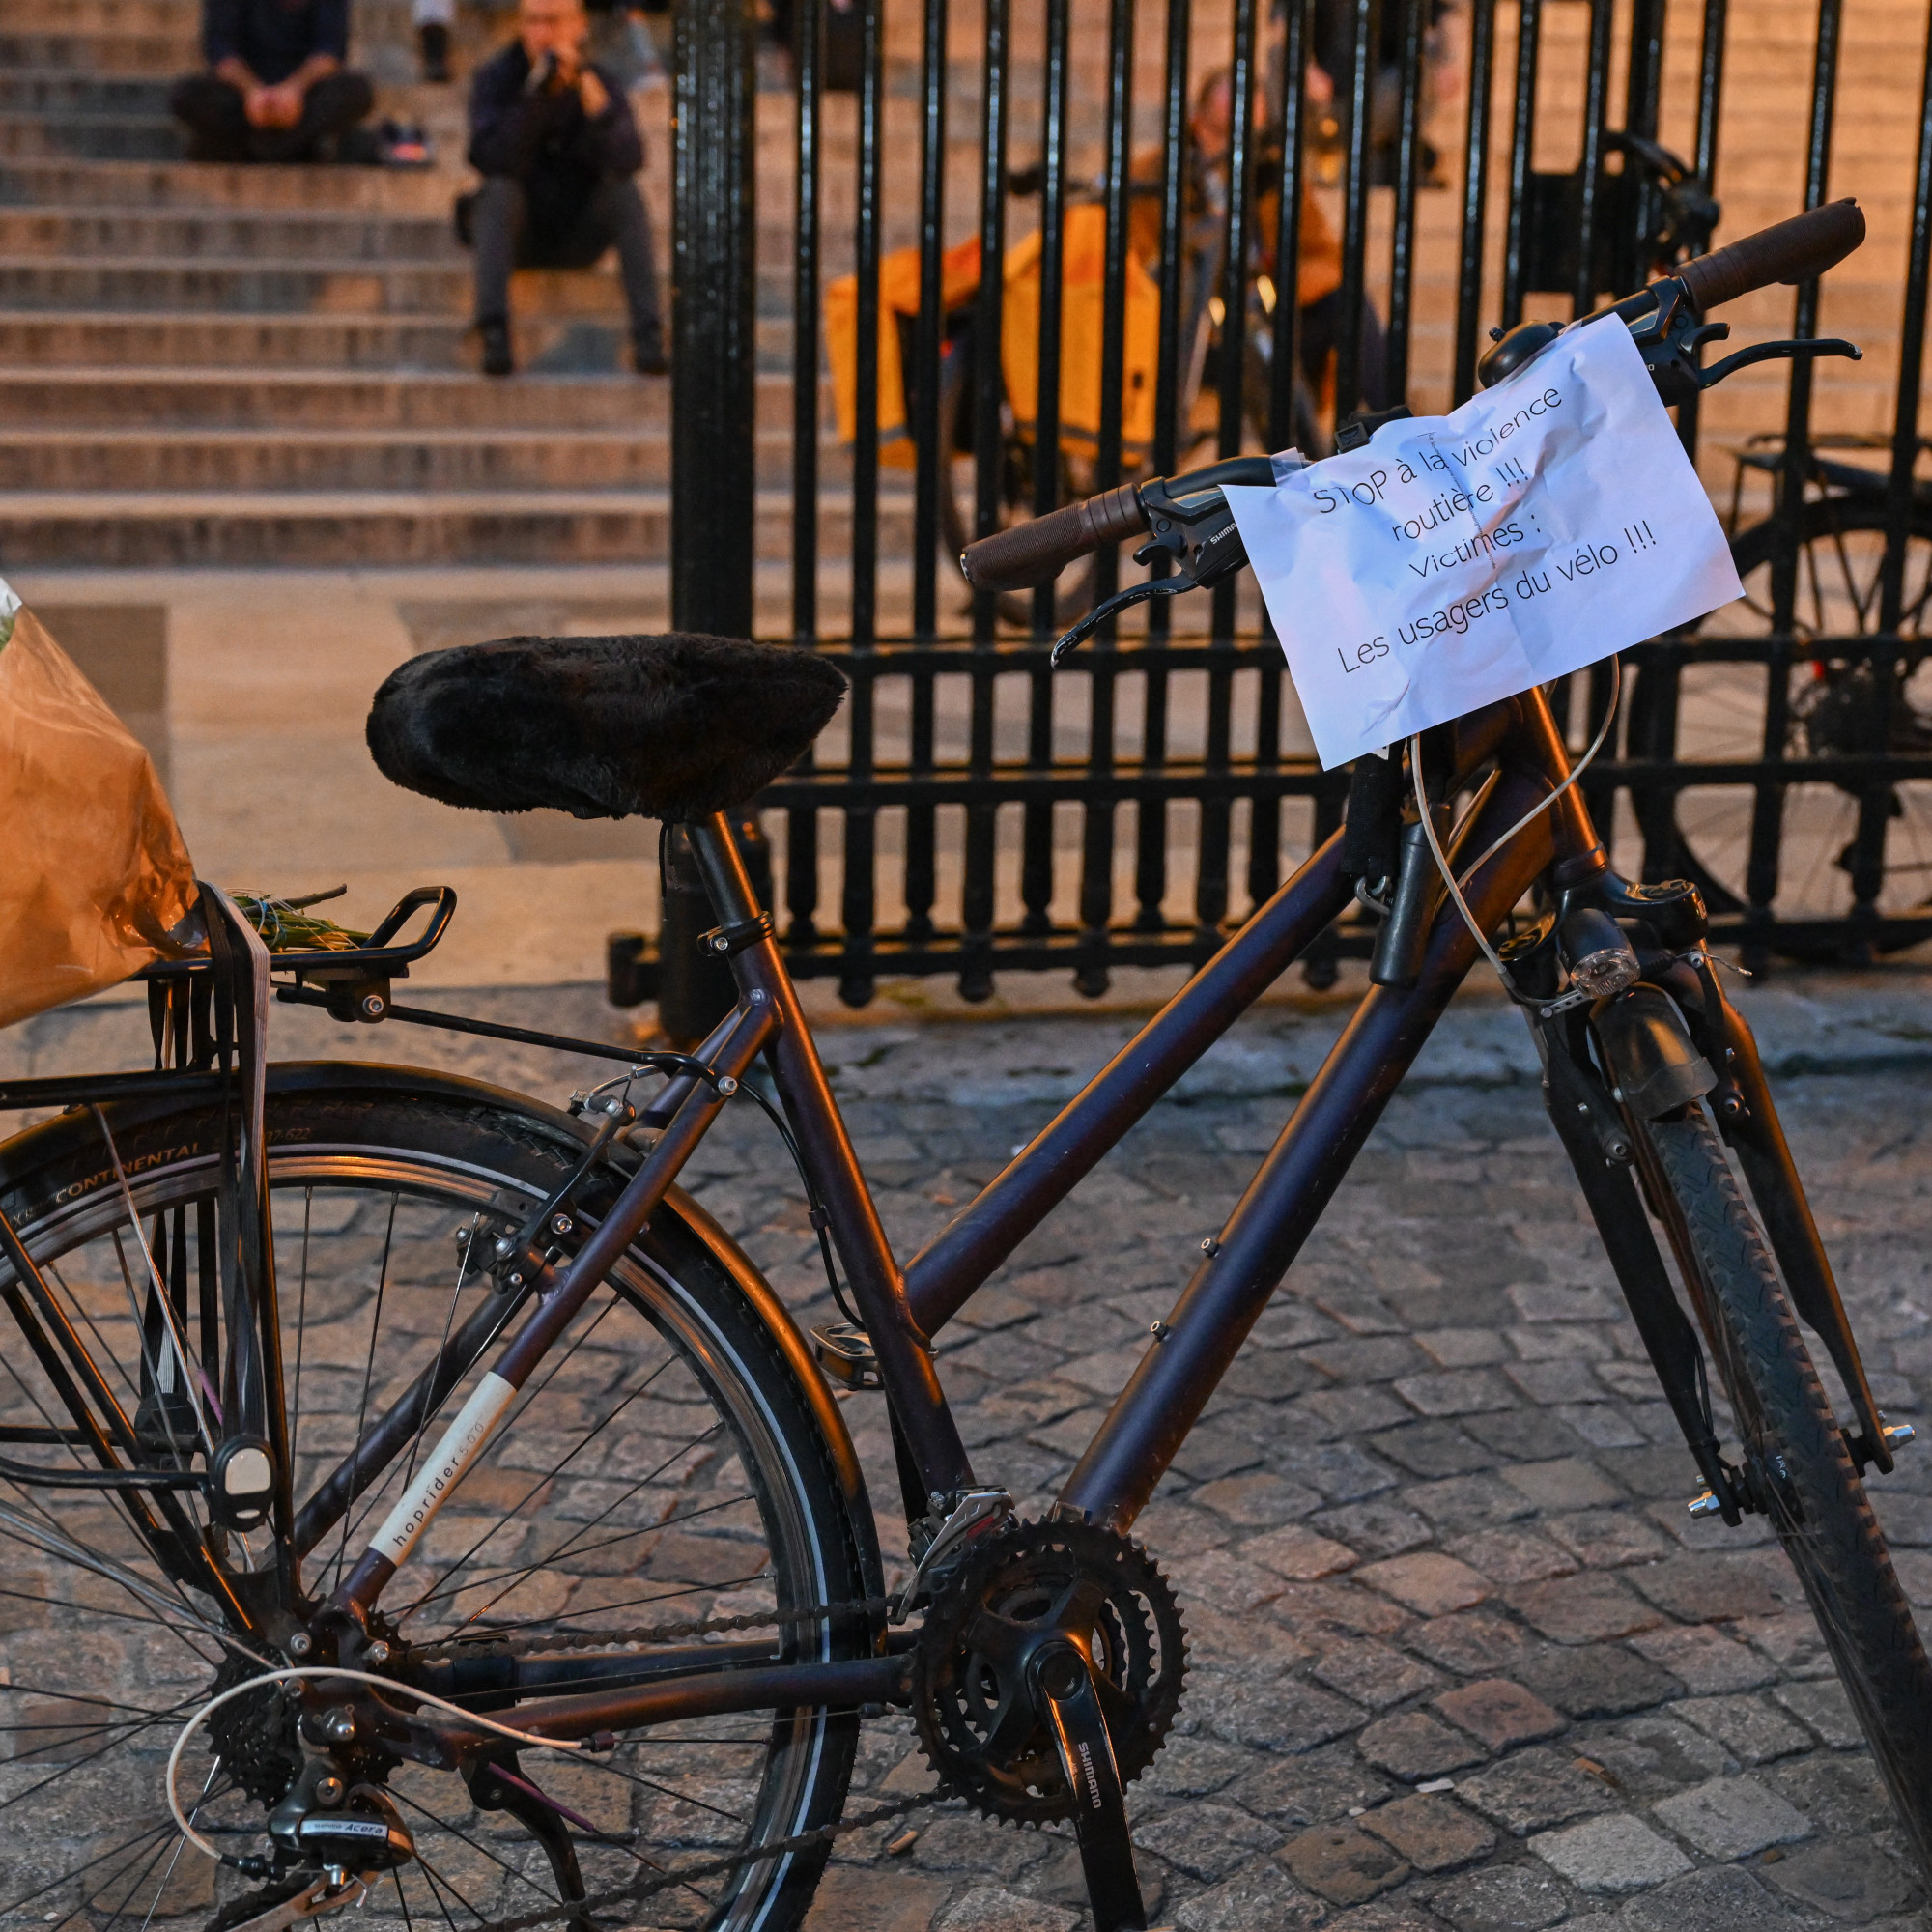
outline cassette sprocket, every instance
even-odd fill
[[[1185,1634],[1178,1605],[1157,1564],[1131,1539],[1088,1523],[1016,1522],[975,1543],[937,1588],[915,1655],[914,1708],[923,1750],[943,1783],[988,1816],[1036,1824],[1071,1815],[1071,1800],[1052,1734],[1035,1710],[1029,1680],[1030,1659],[1045,1645],[1069,1639],[1089,1660],[1122,1783],[1135,1779],[1152,1762],[1178,1712],[1185,1664]]]

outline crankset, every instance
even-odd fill
[[[1034,1681],[1049,1660],[1072,1652],[1088,1668],[1121,1783],[1130,1782],[1151,1765],[1178,1713],[1185,1660],[1184,1629],[1172,1591],[1153,1559],[1130,1539],[1084,1522],[1020,1522],[979,1540],[937,1587],[914,1654],[914,1711],[923,1750],[943,1783],[988,1816],[1033,1825],[1077,1815],[1076,1793],[1065,1773],[1053,1719]]]

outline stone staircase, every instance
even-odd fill
[[[195,0],[13,0],[0,26],[0,567],[652,562],[667,554],[668,384],[630,374],[622,298],[612,271],[520,275],[515,295],[522,375],[507,383],[475,374],[468,257],[450,232],[450,202],[465,181],[460,89],[413,86],[406,4],[360,0],[356,58],[382,84],[378,112],[428,126],[440,152],[434,169],[218,167],[185,163],[165,108],[168,78],[194,63]],[[789,387],[781,373],[787,327],[763,326],[761,550],[782,556],[788,540]],[[661,266],[667,267],[666,89],[640,93]]]
[[[621,299],[613,272],[521,275],[515,300],[523,373],[508,383],[480,378],[469,327],[469,261],[449,229],[449,203],[464,182],[461,89],[415,86],[406,0],[357,0],[358,60],[380,81],[380,112],[425,124],[439,147],[433,169],[217,167],[184,163],[164,107],[169,77],[193,64],[197,0],[11,0],[0,19],[0,567],[648,563],[668,554],[668,384],[628,373]],[[1889,420],[1924,11],[1921,0],[1870,0],[1849,37],[1833,191],[1861,194],[1875,241],[1830,284],[1825,325],[1858,334],[1872,354],[1821,383],[1820,427],[1876,429]],[[1732,236],[1797,206],[1809,16],[1733,28],[1721,192]],[[789,551],[792,107],[776,90],[759,100],[758,554],[780,577]],[[1419,408],[1442,407],[1453,325],[1457,194],[1423,196],[1411,392]],[[888,11],[886,246],[916,239],[918,5],[894,0]],[[979,53],[962,8],[949,47],[948,241],[975,222]],[[855,207],[853,101],[827,99],[823,210],[828,276],[849,266]],[[1101,9],[1082,0],[1076,18],[1070,176],[1078,182],[1099,165]],[[1765,369],[1726,386],[1706,411],[1713,486],[1729,473],[1720,447],[1778,421],[1781,374]],[[637,95],[661,266],[668,268],[668,90],[660,83]],[[1574,123],[1576,11],[1550,12],[1542,117],[1557,142]],[[1696,40],[1688,0],[1671,12],[1664,138],[1687,149]],[[828,397],[821,444],[821,555],[837,558],[851,539],[845,456],[832,438]],[[1031,158],[1038,126],[1037,23],[1016,18],[1012,158]],[[905,475],[889,469],[882,482],[881,555],[901,574],[912,532]],[[1137,139],[1153,134],[1162,49],[1151,8],[1136,46]],[[1736,308],[1739,340],[1785,329],[1790,298],[1773,291]],[[1226,25],[1211,3],[1196,8],[1195,73],[1225,59]],[[1513,61],[1510,10],[1500,10],[1497,76],[1505,95]],[[1386,196],[1372,206],[1373,261],[1386,262]],[[1506,99],[1496,114],[1499,183],[1509,128]],[[1499,258],[1503,211],[1498,191],[1489,234]],[[1460,104],[1443,118],[1447,147],[1460,138]],[[1013,204],[1011,234],[1023,233],[1034,205]],[[465,62],[485,49],[472,22]]]

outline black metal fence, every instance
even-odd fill
[[[799,0],[789,14],[794,95],[758,100],[791,131],[789,318],[793,395],[790,636],[836,655],[853,685],[841,724],[761,805],[776,855],[774,907],[794,969],[863,1004],[880,974],[955,974],[967,998],[985,996],[998,970],[1064,969],[1095,995],[1115,965],[1195,962],[1336,823],[1346,778],[1316,765],[1263,614],[1232,587],[1101,636],[1056,677],[1044,647],[1063,620],[1135,566],[1112,554],[1018,603],[966,595],[947,558],[962,539],[1081,494],[1254,448],[1310,447],[1355,406],[1403,398],[1437,411],[1468,396],[1490,325],[1580,312],[1681,258],[1724,238],[1843,192],[1865,200],[1876,239],[1850,277],[1851,333],[1876,337],[1892,373],[1889,403],[1865,375],[1848,406],[1820,409],[1844,363],[1790,371],[1680,425],[1717,488],[1739,452],[1733,519],[1747,605],[1627,655],[1617,728],[1586,785],[1624,868],[1649,879],[1693,873],[1747,955],[1862,958],[1932,936],[1932,734],[1912,702],[1932,549],[1932,491],[1915,476],[1932,206],[1932,40],[1924,14],[1886,14],[1882,46],[1846,41],[1843,0],[1818,0],[1797,91],[1765,78],[1760,9],[1739,60],[1722,0]],[[748,0],[679,7],[675,581],[683,623],[739,612],[754,568],[755,201],[750,125],[754,31]],[[1902,18],[1914,50],[1876,142],[1872,87],[1861,78],[1855,165],[1833,172],[1834,120],[1847,71],[1897,71]],[[1818,333],[1816,284],[1740,306],[1746,334]],[[1579,746],[1612,701],[1607,666],[1565,694]],[[1308,966],[1318,982],[1366,936],[1345,923]],[[658,990],[650,949],[615,989],[631,999]],[[825,445],[827,375],[845,456]]]

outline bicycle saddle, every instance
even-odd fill
[[[551,806],[583,818],[639,815],[689,821],[741,804],[797,761],[835,713],[847,686],[840,670],[807,649],[700,635],[515,638],[422,654],[397,668],[377,691],[365,731],[377,766],[394,782],[446,804],[505,813]]]

